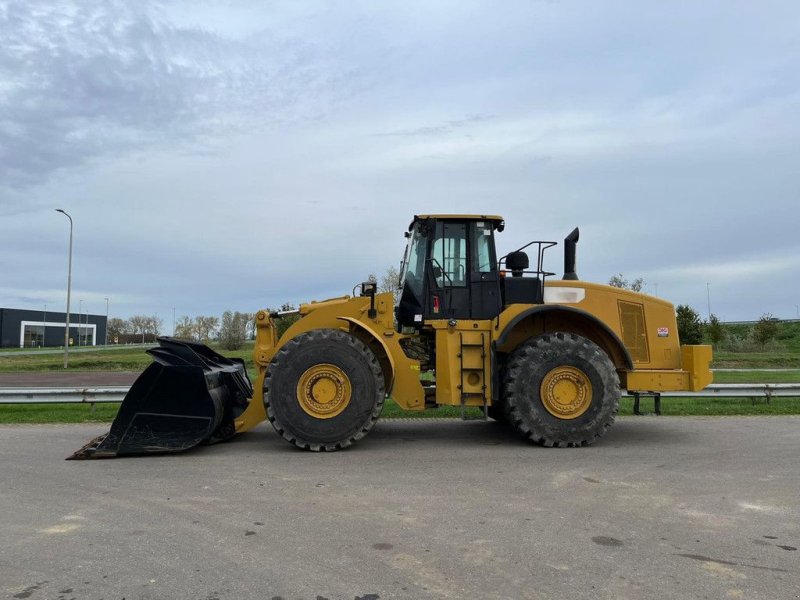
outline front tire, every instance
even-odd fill
[[[602,436],[612,425],[618,410],[621,391],[615,367],[606,353],[591,340],[575,334],[560,332],[538,336],[521,345],[510,356],[504,378],[504,397],[507,420],[520,434],[534,442],[549,447],[582,446],[590,444]]]
[[[273,358],[264,382],[264,401],[268,419],[283,438],[298,447],[314,451],[332,451],[347,447],[365,436],[371,429],[381,413],[385,398],[384,380],[380,364],[372,351],[358,339],[346,332],[332,329],[319,329],[299,335],[283,346]]]

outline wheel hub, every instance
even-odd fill
[[[591,382],[586,374],[578,368],[570,366],[559,366],[548,372],[543,379],[540,389],[540,396],[545,409],[554,416],[561,419],[574,419],[584,414],[591,404],[592,398],[592,389]]]
[[[332,418],[340,414],[349,404],[352,391],[350,380],[342,369],[332,364],[319,364],[311,367],[304,372],[299,379],[297,386],[297,397],[300,405],[304,412],[315,418],[324,419]]]

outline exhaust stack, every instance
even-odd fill
[[[564,240],[564,271],[563,280],[578,280],[578,277],[575,271],[576,259],[576,246],[579,239],[579,228],[576,227]]]

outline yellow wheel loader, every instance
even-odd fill
[[[205,346],[171,338],[159,338],[159,347],[149,350],[154,360],[130,389],[108,434],[90,442],[70,458],[82,458],[174,452],[227,439],[267,420],[287,442],[312,451],[332,451],[348,447],[366,435],[377,421],[387,396],[408,412],[444,406],[480,407],[486,417],[505,421],[528,440],[547,446],[584,446],[601,437],[614,422],[622,392],[698,391],[712,382],[710,346],[680,346],[673,304],[644,294],[578,280],[575,270],[576,228],[564,241],[564,276],[556,281],[544,268],[544,252],[556,243],[535,241],[497,259],[494,236],[505,228],[502,217],[486,215],[416,215],[409,227],[398,295],[377,292],[375,283],[360,283],[360,294],[304,304],[295,312],[301,316],[278,340],[274,321],[287,313],[257,312],[254,358],[258,373],[252,386],[242,361],[228,360]]]

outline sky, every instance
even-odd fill
[[[800,317],[800,7],[797,2],[531,2],[366,2],[116,2],[0,1],[0,307],[65,310],[69,221],[54,209],[64,208],[74,219],[72,308],[99,314],[127,318],[135,314],[160,315],[169,331],[173,316],[219,315],[226,310],[248,311],[346,294],[359,282],[400,262],[405,244],[403,234],[415,213],[502,214],[507,228],[496,238],[502,254],[535,239],[560,241],[579,225],[578,270],[581,279],[604,283],[615,273],[646,279],[645,291],[726,320],[755,320],[765,312],[784,319]],[[561,245],[548,254],[546,267],[562,272]]]

